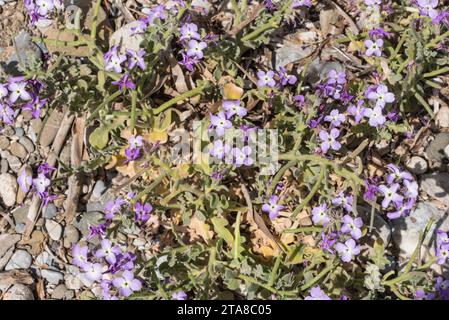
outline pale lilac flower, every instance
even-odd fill
[[[101,242],[101,248],[96,251],[95,256],[98,258],[105,258],[105,259],[108,263],[112,264],[116,263],[116,255],[120,253],[121,253],[121,249],[117,246],[113,246],[111,242],[107,239],[103,239]]]
[[[183,25],[180,29],[181,35],[180,40],[193,40],[191,39],[197,40],[201,40],[201,37],[199,33],[198,32],[198,27],[196,24],[192,23],[190,23]]]
[[[274,71],[270,71],[272,70],[266,72],[260,71],[257,72],[258,79],[257,84],[258,87],[264,87],[266,86],[271,88],[275,87],[276,83],[276,82],[274,79],[275,74]]]
[[[389,185],[390,184],[394,182],[400,182],[403,180],[414,181],[413,177],[409,172],[405,171],[401,171],[398,167],[393,164],[389,164],[388,163],[387,168],[392,172],[387,175],[386,181]]]
[[[320,131],[319,136],[322,142],[321,145],[321,151],[325,153],[330,149],[337,151],[341,149],[341,144],[336,140],[339,136],[340,135],[340,131],[338,129],[334,128],[332,128],[329,134],[327,131],[323,130]]]
[[[332,300],[331,298],[324,293],[324,291],[322,291],[320,287],[316,286],[312,288],[311,289],[309,295],[310,296],[305,297],[304,300]]]
[[[382,55],[382,51],[383,43],[384,43],[382,39],[377,39],[375,42],[369,39],[365,41],[366,52],[366,56],[370,57],[370,56],[374,55],[378,57],[379,57]]]
[[[130,271],[124,271],[121,277],[114,278],[112,283],[115,287],[119,289],[119,294],[125,297],[126,297],[130,296],[133,292],[141,290],[142,285],[140,281],[139,280],[134,278],[134,274]]]
[[[7,86],[5,84],[1,84],[0,82],[0,100],[1,100],[7,96],[9,92],[8,91]]]
[[[217,140],[213,142],[213,147],[210,152],[212,156],[216,157],[216,158],[221,160],[222,159],[231,151],[231,147],[227,144],[223,143],[223,141],[221,140]]]
[[[376,128],[381,126],[386,122],[386,118],[385,117],[382,113],[382,108],[377,106],[372,109],[370,108],[366,108],[364,114],[369,120],[368,121],[369,125]]]
[[[150,214],[153,210],[153,207],[150,203],[142,204],[139,202],[138,202],[134,205],[135,215],[135,219],[136,221],[144,223],[149,220],[150,216]]]
[[[382,202],[382,206],[383,208],[387,208],[392,201],[399,206],[402,202],[403,201],[403,197],[397,193],[397,192],[399,188],[399,184],[395,183],[388,187],[385,185],[381,185],[379,186],[379,190],[384,196],[384,198]]]
[[[145,70],[146,68],[146,64],[144,58],[146,54],[145,50],[141,49],[138,51],[131,50],[126,48],[126,52],[129,56],[128,69],[131,70],[137,65],[141,70]]]
[[[434,288],[439,291],[445,291],[449,289],[449,281],[447,278],[446,281],[443,277],[439,276],[438,278],[437,276],[436,282]]]
[[[397,219],[401,217],[406,217],[410,214],[411,210],[413,207],[414,203],[414,199],[410,199],[406,202],[401,204],[397,210],[393,212],[389,212],[387,213],[387,217],[391,220]]]
[[[297,77],[293,75],[288,75],[286,69],[283,67],[279,67],[278,70],[278,74],[282,86],[286,86],[287,84],[294,85],[297,81]]]
[[[337,243],[335,247],[342,261],[346,262],[350,262],[356,255],[360,254],[360,246],[356,245],[356,242],[352,239],[348,239],[344,244],[342,243]]]
[[[203,50],[208,47],[206,43],[202,41],[191,40],[188,42],[188,46],[187,55],[191,57],[197,57],[198,59],[202,59],[204,56]]]
[[[395,97],[394,94],[388,91],[388,87],[385,85],[381,84],[377,86],[376,91],[373,91],[369,92],[367,96],[369,100],[374,101],[375,101],[376,108],[377,107],[384,108],[386,103],[391,103],[395,101]]]
[[[180,291],[172,294],[172,299],[175,300],[185,300],[187,299],[187,295],[184,291]]]
[[[234,164],[237,168],[243,165],[247,166],[251,166],[254,162],[254,161],[251,156],[252,151],[250,147],[249,146],[245,146],[241,149],[237,148],[232,148],[232,152],[234,159]]]
[[[195,71],[194,70],[194,66],[199,63],[199,59],[195,56],[196,57],[191,57],[183,53],[182,54],[183,60],[178,62],[179,64],[184,66],[185,68],[191,72]]]
[[[53,0],[36,0],[37,10],[40,15],[45,16],[54,9],[54,4]]]
[[[312,210],[312,220],[315,225],[319,225],[326,226],[330,221],[330,219],[326,212],[327,212],[328,209],[326,204],[323,204],[319,206],[315,206]]]
[[[334,205],[343,207],[346,211],[350,212],[352,209],[353,200],[353,196],[351,195],[349,195],[345,196],[343,192],[340,192],[338,196],[338,197],[332,199],[332,204]]]
[[[437,230],[437,246],[445,245],[449,244],[449,237],[448,233],[447,233],[442,230]]]
[[[47,103],[47,99],[40,99],[37,95],[33,94],[33,98],[32,101],[29,102],[24,105],[22,109],[31,111],[31,113],[34,119],[36,119],[40,117],[43,106]]]
[[[31,100],[31,96],[27,89],[26,90],[27,82],[20,81],[22,82],[13,82],[8,85],[8,89],[10,93],[9,99],[10,103],[15,103],[19,98],[24,101],[26,101]]]
[[[119,90],[122,91],[129,89],[133,90],[137,87],[136,86],[132,80],[130,78],[128,74],[124,74],[119,80],[111,82],[113,83],[111,84],[117,85],[119,86]]]
[[[321,234],[321,238],[320,247],[325,250],[332,254],[334,254],[334,250],[332,249],[336,241],[337,234],[333,232],[332,232],[327,235],[323,232]]]
[[[226,115],[228,119],[229,119],[236,114],[240,117],[243,117],[247,115],[247,110],[246,108],[241,106],[241,101],[239,100],[224,100],[222,104],[223,109],[226,111]]]
[[[358,218],[360,217],[354,219],[350,216],[346,214],[343,218],[343,225],[341,228],[341,232],[345,234],[349,233],[354,240],[358,240],[362,237],[362,233],[361,228],[363,226],[363,222],[361,218]]]
[[[83,268],[84,274],[87,279],[92,282],[98,281],[102,278],[103,272],[103,265],[99,263],[92,263],[88,262],[84,264]]]
[[[284,206],[278,204],[279,197],[275,195],[272,195],[269,200],[270,201],[262,206],[262,211],[263,211],[268,213],[271,220],[273,220],[279,215],[279,211],[283,210],[284,208]]]
[[[106,64],[105,69],[107,71],[115,70],[113,71],[117,73],[122,73],[123,70],[122,65],[127,59],[125,55],[120,55],[117,50],[117,46],[116,48],[115,46],[110,55],[106,54],[105,55]]]
[[[363,107],[364,102],[363,100],[359,100],[357,103],[357,107],[356,105],[352,105],[348,107],[348,113],[354,117],[354,120],[355,124],[359,124],[365,115],[366,109],[367,108]]]
[[[145,33],[145,32],[148,27],[148,23],[146,20],[146,19],[141,18],[135,22],[135,26],[131,27],[131,31],[133,31],[133,35],[137,34],[141,34]]]
[[[442,245],[436,249],[436,255],[437,259],[436,263],[440,265],[445,264],[449,256],[449,245]]]
[[[405,194],[408,197],[412,199],[416,199],[418,196],[418,183],[415,181],[404,180]]]
[[[328,78],[327,83],[328,84],[345,84],[346,82],[346,76],[345,72],[337,72],[337,71],[333,69],[334,70],[329,71],[327,78]]]
[[[225,114],[221,111],[216,115],[212,115],[212,113],[210,117],[211,125],[216,128],[215,129],[217,133],[218,136],[222,136],[225,134],[225,130],[232,128],[232,123],[227,118]]]
[[[421,15],[425,15],[431,17],[429,18],[435,19],[438,15],[438,10],[436,10],[436,8],[438,5],[438,0],[418,0],[417,2],[420,8],[420,11]]]
[[[341,125],[341,123],[345,121],[346,119],[345,115],[344,114],[340,114],[338,110],[337,109],[333,109],[328,116],[325,116],[324,120],[331,123],[331,125],[337,127]]]
[[[119,199],[108,201],[104,207],[105,219],[110,220],[112,220],[118,212],[119,214],[122,209],[122,207],[128,203],[127,201],[121,198],[117,198]]]
[[[37,178],[36,178],[32,180],[32,183],[35,189],[39,194],[43,194],[47,189],[47,188],[50,184],[50,179],[48,179],[45,175],[41,173],[42,174],[38,174]]]
[[[380,6],[382,4],[382,0],[365,0],[365,4],[368,6]]]
[[[26,171],[27,170],[22,170],[22,172],[17,179],[17,181],[21,189],[24,193],[26,193],[30,190],[32,183],[32,176],[28,175]]]
[[[143,137],[139,135],[137,136],[131,136],[128,141],[131,148],[139,148],[143,146]]]
[[[380,28],[374,28],[368,32],[370,38],[376,38],[374,37],[383,38],[389,38],[393,35],[390,33],[385,31],[384,29]]]
[[[3,122],[9,125],[12,125],[14,121],[14,117],[15,113],[13,109],[9,106],[6,104],[2,104],[0,101],[0,120],[1,118]]]
[[[72,257],[73,255],[72,263],[77,266],[81,268],[85,267],[84,266],[87,262],[88,247],[86,246],[82,247],[77,244],[72,247]]]

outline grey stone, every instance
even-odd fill
[[[4,174],[0,174],[0,197],[5,205],[8,207],[10,207],[14,205],[16,201],[16,196],[18,188],[18,185],[15,177],[10,174],[6,173],[2,173]]]
[[[32,261],[32,257],[31,256],[27,251],[23,250],[17,250],[12,256],[10,260],[7,264],[5,268],[5,270],[21,269],[28,269],[31,265]]]
[[[64,243],[63,243],[65,248],[71,248],[73,244],[78,242],[80,237],[79,232],[73,225],[68,225],[65,227],[64,234]]]
[[[0,258],[0,271],[2,271],[5,267],[12,256],[14,252],[15,249],[14,245],[13,247],[9,247],[11,248]]]
[[[0,258],[12,247],[21,239],[21,236],[17,234],[1,234],[0,237]]]
[[[34,297],[32,291],[28,286],[19,283],[15,283],[11,288],[9,288],[2,298],[5,300],[34,300]]]
[[[312,84],[314,84],[327,78],[328,74],[331,70],[335,70],[338,72],[344,71],[344,68],[340,63],[336,62],[326,62],[322,63],[319,59],[314,59],[316,60],[313,60],[309,67],[307,71],[306,77],[308,82]]]
[[[134,21],[123,26],[112,34],[110,38],[110,46],[117,45],[121,45],[121,50],[130,49],[135,51],[139,50],[141,44],[144,40],[144,36],[140,34],[136,34],[132,29],[139,25],[140,21]]]
[[[56,207],[53,203],[50,203],[45,209],[44,207],[43,216],[46,219],[51,219],[55,217],[58,213],[58,209]]]
[[[10,143],[8,138],[5,136],[1,135],[0,138],[0,150],[6,150],[8,148]]]
[[[12,142],[9,148],[10,151],[12,155],[17,157],[21,159],[25,159],[28,153],[24,146],[17,142]]]
[[[23,207],[19,207],[13,210],[12,213],[14,220],[15,224],[22,224],[26,223],[27,219],[28,212],[29,210],[29,206],[21,206]]]
[[[87,212],[83,213],[81,218],[80,221],[75,223],[75,225],[81,232],[83,236],[87,236],[89,233],[89,227],[91,226],[98,225],[104,217],[104,213],[98,212],[92,211],[94,212]]]
[[[35,263],[38,267],[47,266],[52,266],[54,258],[46,251],[44,251],[38,255],[35,259]]]
[[[419,235],[425,228],[430,219],[431,219],[435,222],[429,231],[424,243],[425,244],[430,241],[432,245],[434,238],[436,229],[440,229],[445,231],[449,231],[449,222],[448,215],[438,209],[434,204],[427,202],[420,202],[408,217],[392,220],[393,230],[393,239],[400,250],[401,257],[405,259],[410,258],[418,243],[419,239]]]
[[[369,228],[371,219],[371,207],[365,206],[357,206],[357,210],[364,223],[364,225],[368,228],[368,232],[367,236],[374,241],[381,239],[384,244],[387,245],[390,243],[391,237],[391,229],[386,221],[379,212],[376,211],[374,215],[373,228],[370,234]]]
[[[281,47],[275,51],[275,68],[284,67],[289,64],[293,63],[310,55],[314,50],[313,46],[307,45],[300,45],[286,44]]]
[[[20,223],[15,226],[15,231],[18,233],[22,234],[24,231],[26,227],[27,226],[23,223]]]
[[[57,286],[56,286],[51,296],[52,299],[62,300],[62,299],[66,298],[66,294],[68,290],[65,284],[61,284]]]
[[[0,164],[0,174],[7,173],[9,169],[9,164],[7,160],[5,159],[1,159]]]
[[[95,184],[93,189],[91,197],[91,201],[99,200],[101,196],[107,188],[102,180],[98,180]]]
[[[39,141],[41,146],[44,147],[49,146],[53,141],[56,136],[57,132],[58,131],[64,115],[64,113],[58,110],[53,110],[50,116],[42,129],[42,130]]]
[[[63,230],[61,225],[55,221],[53,220],[46,220],[45,225],[45,227],[48,233],[50,238],[55,241],[57,241],[61,239],[62,233]]]
[[[444,204],[444,205],[449,206],[449,173],[442,173],[436,172],[434,173],[422,175],[422,178],[420,186],[421,190],[425,191],[428,195],[438,200]]]
[[[41,270],[41,272],[42,277],[50,284],[57,284],[65,279],[63,273],[56,271],[48,269],[45,269]]]
[[[15,130],[15,135],[20,138],[20,137],[24,136],[24,132],[23,128],[19,127],[16,127]]]
[[[421,157],[417,156],[412,156],[406,163],[406,168],[411,172],[418,175],[426,172],[428,168],[428,164],[427,164],[426,160]]]
[[[426,154],[428,158],[434,161],[440,162],[446,158],[447,158],[446,154],[445,154],[444,150],[449,144],[449,133],[438,133],[440,134],[436,135],[434,141],[432,141],[429,145],[426,150]]]
[[[21,137],[19,140],[19,143],[24,146],[27,152],[32,153],[35,149],[35,147],[33,143],[30,138],[25,137]]]

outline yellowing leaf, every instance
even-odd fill
[[[190,221],[189,227],[196,235],[200,236],[207,242],[213,237],[214,233],[210,230],[210,226],[204,222],[203,222],[196,217],[192,217]]]
[[[242,98],[244,91],[243,89],[239,87],[232,83],[228,83],[224,85],[223,93],[224,91],[224,98],[227,100],[239,100]]]
[[[89,139],[89,143],[94,147],[97,149],[101,150],[105,148],[108,145],[109,141],[109,136],[110,128],[107,126],[101,126],[97,128],[90,134]]]
[[[144,140],[152,144],[158,143],[163,144],[167,142],[168,140],[168,135],[166,130],[161,131],[156,129],[151,132],[147,134],[143,135]]]

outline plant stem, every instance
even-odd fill
[[[98,21],[98,16],[100,9],[102,0],[97,0],[97,1],[94,8],[93,20],[92,25],[90,37],[92,41],[95,41],[97,33]]]
[[[153,110],[153,113],[156,115],[164,111],[180,101],[190,98],[202,93],[204,90],[208,85],[208,83],[207,83],[196,88],[182,94],[170,100],[163,104],[159,107]]]
[[[326,166],[325,165],[321,165],[320,170],[320,174],[318,178],[309,193],[306,197],[301,203],[294,211],[291,216],[291,218],[296,218],[296,217],[307,204],[311,201],[313,197],[316,193],[321,185],[322,182],[324,178],[326,170]]]
[[[135,128],[137,115],[137,93],[136,91],[132,91],[131,96],[132,101],[131,110],[131,132],[133,133]]]

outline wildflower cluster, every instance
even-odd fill
[[[52,24],[53,19],[57,13],[63,9],[64,5],[62,0],[25,0],[24,4],[30,18],[31,25],[38,27],[47,27]]]
[[[178,63],[185,67],[188,71],[193,72],[194,70],[194,66],[199,63],[204,57],[204,51],[208,46],[206,39],[203,39],[199,32],[198,26],[194,23],[186,23],[180,26],[180,35],[179,39],[183,48],[183,52],[181,52],[182,60]]]
[[[39,166],[37,170],[37,176],[33,177],[32,173],[25,169],[23,169],[17,179],[18,184],[22,191],[26,194],[30,191],[34,192],[40,197],[44,204],[45,207],[48,203],[56,199],[57,195],[53,195],[50,193],[51,183],[51,173],[56,169],[48,164],[49,163],[44,163]]]

